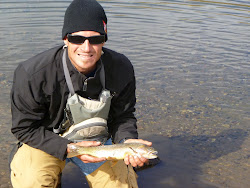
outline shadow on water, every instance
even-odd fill
[[[145,134],[140,137],[152,141],[155,147],[158,151],[161,162],[155,166],[151,168],[139,171],[138,172],[139,179],[138,180],[139,187],[148,188],[156,187],[157,188],[184,188],[216,188],[221,186],[212,184],[204,179],[204,175],[202,171],[201,166],[208,161],[217,159],[223,156],[241,149],[242,144],[248,135],[247,132],[241,129],[232,129],[223,131],[215,136],[200,135],[202,136],[183,135],[174,137],[166,137],[159,135],[153,135]],[[70,187],[74,188],[83,187],[88,187],[85,179],[77,167],[73,166],[72,164],[68,164],[64,171],[62,179],[62,187],[66,188]]]

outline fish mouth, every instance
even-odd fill
[[[149,159],[153,159],[159,157],[157,156],[158,152],[156,151],[152,151],[154,152],[149,152],[148,155]]]

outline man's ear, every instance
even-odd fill
[[[68,46],[69,42],[67,38],[68,37],[65,37],[64,42],[65,45]]]

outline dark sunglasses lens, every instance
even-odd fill
[[[81,36],[75,35],[68,35],[68,41],[75,44],[80,44],[84,43],[85,40],[88,39],[91,45],[92,44],[100,44],[104,42],[105,42],[105,37],[104,35],[88,37]]]
[[[84,43],[84,42],[86,38],[81,36],[78,36],[68,35],[68,41],[75,44],[80,44]]]
[[[105,42],[105,36],[103,35],[99,35],[101,36],[93,36],[88,38],[89,42],[92,44],[100,44],[104,42]]]

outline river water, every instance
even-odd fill
[[[250,130],[249,126],[250,114],[250,84],[249,80],[250,72],[250,0],[146,0],[142,1],[134,0],[101,0],[100,2],[106,11],[108,18],[108,40],[105,46],[125,54],[133,63],[137,80],[137,107],[138,129],[141,137],[153,141],[155,146],[158,150],[161,163],[152,168],[144,170],[138,172],[140,187],[168,187],[179,188],[187,187],[196,188],[212,187],[245,188],[250,187]],[[71,0],[0,0],[0,37],[1,45],[0,52],[1,56],[0,63],[0,110],[2,117],[0,123],[0,177],[1,187],[10,187],[8,164],[8,155],[15,140],[10,131],[11,122],[9,94],[12,83],[13,72],[18,63],[51,47],[62,44],[61,37],[61,31],[64,13]],[[69,167],[64,171],[72,176],[64,180],[63,187],[73,187],[86,186],[82,177],[74,167]]]

